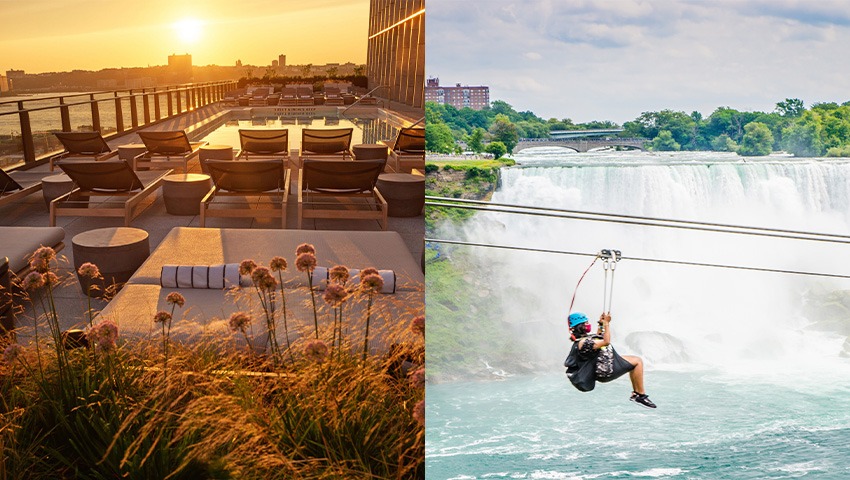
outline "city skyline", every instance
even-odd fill
[[[682,0],[555,1],[473,0],[467,2],[429,0],[426,75],[439,77],[444,84],[490,85],[492,100],[504,100],[519,110],[530,110],[542,117],[570,118],[575,121],[610,120],[621,124],[639,116],[642,112],[666,109],[701,112],[705,117],[721,106],[750,111],[773,111],[776,103],[787,98],[801,98],[808,107],[817,102],[843,102],[850,99],[846,86],[850,65],[842,61],[850,36],[850,11],[844,1],[800,2],[791,0],[698,2]]]
[[[191,54],[195,65],[233,65],[238,60],[247,65],[269,65],[281,54],[286,55],[288,64],[366,63],[369,4],[368,0],[319,0],[311,2],[248,0],[238,3],[219,0],[174,3],[161,0],[142,3],[73,0],[65,2],[37,0],[25,3],[4,2],[4,17],[17,19],[6,25],[0,35],[0,51],[4,52],[0,71],[23,70],[27,73],[37,73],[164,65],[171,54]]]

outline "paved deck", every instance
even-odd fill
[[[161,189],[151,197],[155,201],[132,222],[131,226],[148,232],[152,251],[173,227],[199,227],[199,216],[174,216],[166,212]],[[12,205],[0,207],[0,226],[49,226],[48,211],[40,191]],[[73,255],[70,240],[79,233],[98,228],[123,226],[123,218],[111,217],[57,217],[57,226],[64,227],[66,249],[59,253],[68,258],[62,273],[73,274]],[[74,278],[72,283],[59,289],[55,296],[63,330],[84,323],[87,306],[87,299]],[[414,259],[420,259],[424,249],[424,216],[407,218],[389,218],[388,229],[400,234]],[[214,105],[200,109],[146,128],[146,130],[188,130],[190,138],[193,129],[211,117],[226,110]],[[302,229],[357,231],[379,231],[380,227],[376,221],[310,219],[303,222]],[[206,226],[218,228],[243,228],[247,229],[280,228],[279,219],[221,218],[209,218]],[[297,198],[291,193],[288,204],[286,229],[295,229],[297,220]],[[138,135],[131,133],[108,141],[112,148],[129,143],[140,143]],[[92,307],[99,311],[106,305],[104,301],[92,299]],[[190,172],[200,172],[199,163],[195,160],[190,165]],[[33,171],[48,171],[48,165],[36,167]],[[26,311],[23,317],[32,316],[32,311]],[[411,118],[412,123],[418,118]]]

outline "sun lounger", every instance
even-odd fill
[[[241,158],[245,159],[256,158],[284,158],[288,160],[289,154],[288,129],[240,129],[239,132],[241,149],[236,156],[237,159]]]
[[[286,203],[289,191],[290,171],[287,164],[283,159],[252,160],[237,162],[222,160],[205,160],[204,165],[213,180],[213,187],[201,201],[200,210],[200,224],[203,228],[207,217],[281,218],[281,228],[286,228]],[[233,197],[249,198],[254,197],[258,200],[249,204],[244,201],[236,203],[232,202]],[[261,202],[264,197],[269,197],[269,201]]]
[[[425,129],[421,127],[411,127],[407,128],[401,128],[394,142],[390,146],[390,162],[395,172],[402,173],[409,173],[414,169],[418,169],[424,172],[425,162]]]
[[[387,230],[387,203],[376,187],[376,182],[386,163],[384,160],[343,161],[337,160],[316,160],[306,159],[299,171],[298,186],[298,227],[300,230],[304,218],[341,219],[368,219],[377,220],[383,230]]]
[[[349,128],[325,129],[308,129],[306,128],[302,130],[302,138],[299,162],[299,168],[305,159],[319,159],[342,160],[354,158],[350,148],[353,129]]]
[[[118,152],[112,150],[103,138],[100,132],[54,132],[54,134],[64,146],[65,151],[58,155],[51,157],[49,161],[51,171],[54,170],[56,161],[78,158],[86,160],[104,160],[114,157]]]
[[[155,192],[160,185],[164,177],[171,173],[171,170],[156,172],[134,172],[129,163],[123,160],[108,160],[104,161],[72,162],[58,162],[57,165],[71,178],[76,186],[72,191],[53,200],[50,204],[50,227],[55,225],[57,216],[111,216],[124,217],[124,226],[129,226],[131,221],[147,206],[141,202]],[[103,201],[94,201],[93,197],[108,198]]]
[[[100,315],[117,321],[124,339],[158,339],[160,334],[152,319],[157,310],[170,310],[165,297],[174,290],[186,298],[185,308],[176,310],[171,339],[190,340],[206,336],[218,344],[241,341],[241,335],[234,335],[227,327],[227,319],[235,311],[248,311],[255,317],[248,334],[254,334],[253,347],[258,350],[263,349],[267,337],[263,318],[253,287],[241,288],[239,294],[213,289],[164,288],[159,285],[162,267],[166,265],[216,265],[240,262],[245,259],[252,259],[265,266],[273,256],[282,256],[289,261],[289,269],[282,273],[287,303],[290,341],[295,343],[300,336],[313,336],[313,316],[305,273],[299,272],[294,267],[294,250],[300,243],[309,243],[315,245],[319,266],[328,267],[341,264],[354,268],[372,267],[395,271],[397,278],[396,294],[375,295],[372,311],[370,342],[374,352],[385,351],[391,343],[411,340],[412,336],[407,328],[407,321],[415,315],[424,314],[424,276],[417,261],[413,258],[396,232],[363,232],[195,228],[178,227],[171,231]],[[355,350],[362,347],[362,331],[365,320],[366,301],[347,302],[344,326]],[[317,294],[320,330],[329,332],[333,314]],[[282,320],[277,327],[279,345],[286,347]]]
[[[0,206],[12,203],[24,197],[41,190],[43,186],[41,182],[44,177],[50,175],[50,173],[44,172],[16,171],[8,173],[0,168]]]
[[[183,173],[188,173],[188,161],[199,154],[199,149],[207,142],[190,142],[184,131],[179,130],[175,131],[143,131],[137,132],[147,150],[133,159],[133,170],[138,170],[145,167],[153,169],[181,169]]]

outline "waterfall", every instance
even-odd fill
[[[805,159],[777,156],[745,161],[733,154],[707,153],[650,154],[641,152],[571,154],[550,150],[518,154],[519,166],[502,169],[501,188],[493,195],[493,202],[766,227],[850,235],[850,164],[845,160]],[[617,268],[612,314],[613,343],[621,353],[642,354],[651,368],[685,369],[707,367],[780,376],[793,369],[810,369],[815,361],[846,367],[847,361],[839,356],[847,334],[837,330],[810,328],[819,321],[805,309],[806,292],[850,290],[850,280],[639,262],[626,259]],[[458,232],[444,232],[468,241],[569,251],[596,252],[603,248],[619,248],[625,257],[640,257],[845,274],[850,274],[850,245],[487,212],[477,214]],[[502,321],[511,325],[539,357],[552,360],[553,369],[562,361],[570,345],[566,325],[570,297],[590,258],[470,247],[469,251],[494,300],[501,303]],[[574,310],[597,318],[602,308],[603,269],[597,265],[587,276],[579,289]]]

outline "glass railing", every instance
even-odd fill
[[[104,91],[89,93],[43,94],[5,100],[0,97],[0,168],[7,170],[41,161],[63,150],[53,133],[57,131],[98,131],[107,139],[216,102],[222,99],[226,93],[237,88],[235,80],[140,89]]]

